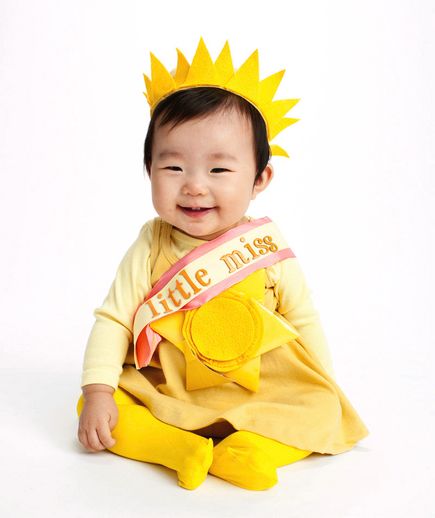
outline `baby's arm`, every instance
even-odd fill
[[[309,353],[315,356],[329,375],[335,379],[335,374],[333,369],[331,356],[327,342],[321,323],[319,315],[312,302],[309,289],[297,258],[289,258],[276,264],[277,268],[272,270],[276,276],[275,281],[275,295],[278,300],[278,304],[277,311],[284,316],[284,318],[293,324],[301,335],[302,340]]]
[[[114,444],[111,433],[117,422],[118,412],[113,396],[117,386],[129,345],[133,338],[133,317],[137,308],[143,301],[150,289],[150,250],[152,235],[152,221],[143,226],[138,237],[126,253],[119,266],[114,280],[102,306],[93,311],[96,319],[87,343],[83,366],[82,383],[84,405],[80,415],[78,437],[83,446],[92,451],[98,451]]]

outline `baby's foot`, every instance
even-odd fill
[[[208,472],[213,460],[213,440],[210,438],[206,444],[202,443],[196,452],[194,456],[189,456],[185,461],[181,470],[177,471],[178,479],[178,484],[185,489],[196,489],[206,478]]]
[[[209,471],[213,475],[223,479],[233,484],[246,489],[255,490],[265,490],[275,485],[278,481],[276,468],[270,461],[264,451],[252,444],[235,444],[235,441],[231,441],[230,435],[214,448],[213,461]]]

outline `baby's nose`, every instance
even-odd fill
[[[183,194],[187,195],[198,196],[196,195],[207,194],[208,190],[207,182],[202,178],[198,175],[187,175],[185,182],[183,186]]]

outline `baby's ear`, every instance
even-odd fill
[[[257,194],[265,190],[270,183],[273,177],[274,173],[273,166],[269,161],[265,168],[256,180],[254,184],[252,195],[252,201],[257,195]]]

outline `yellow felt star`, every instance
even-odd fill
[[[214,386],[233,381],[250,390],[258,391],[261,355],[296,338],[299,334],[293,326],[281,316],[269,310],[262,304],[264,299],[264,280],[265,270],[261,269],[253,273],[240,282],[210,300],[197,309],[177,312],[150,323],[153,329],[176,346],[184,354],[186,362],[186,389],[191,390]]]

